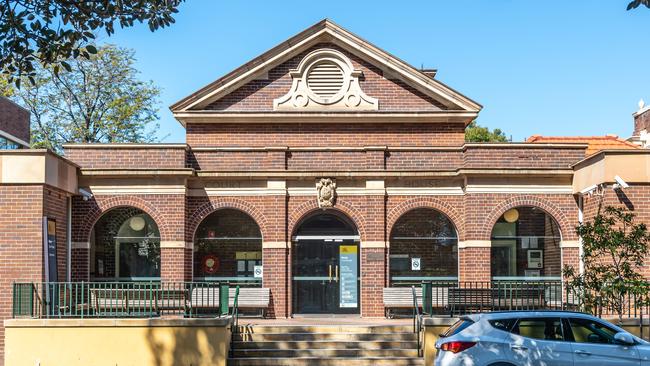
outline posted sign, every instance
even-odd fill
[[[255,265],[254,268],[254,278],[262,278],[263,276],[263,266],[261,265]]]
[[[358,247],[355,245],[342,245],[339,247],[340,281],[339,287],[340,291],[340,308],[358,308]]]
[[[414,258],[416,257],[412,258],[411,259],[411,270],[414,271],[420,271],[421,269],[421,259],[419,258]]]
[[[56,220],[45,217],[43,219],[43,235],[44,253],[45,257],[44,259],[46,282],[58,282],[58,276],[57,253],[56,230]]]
[[[43,242],[44,256],[45,278],[45,282],[58,282],[57,252],[56,229],[56,221],[47,217],[43,217]],[[55,286],[56,285],[49,284],[45,292],[46,304],[49,314],[58,314],[59,308],[59,294]]]

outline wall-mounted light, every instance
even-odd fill
[[[130,219],[129,224],[130,228],[135,231],[140,231],[144,229],[145,225],[145,221],[143,217],[139,216],[135,216]]]
[[[515,208],[514,208],[507,211],[503,214],[503,216],[506,222],[511,223],[513,223],[517,221],[519,217],[519,213],[517,209]]]

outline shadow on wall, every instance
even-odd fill
[[[634,204],[631,201],[622,189],[618,189],[616,190],[615,190],[617,197],[620,203],[624,204],[628,210],[633,211],[635,208]]]
[[[147,331],[147,342],[149,346],[153,360],[152,366],[170,366],[175,365],[190,366],[225,365],[227,357],[227,342],[223,341],[225,334],[207,326],[203,327],[167,328],[164,332],[158,327],[149,327]]]

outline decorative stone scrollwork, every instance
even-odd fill
[[[329,178],[322,178],[316,182],[317,196],[318,204],[319,208],[329,208],[334,206],[336,198],[336,183],[333,179]]]
[[[352,63],[345,55],[338,51],[330,49],[319,49],[305,56],[296,69],[289,72],[293,80],[289,93],[274,100],[274,110],[308,110],[343,111],[349,110],[362,111],[378,110],[378,100],[368,96],[360,89],[359,78],[363,72],[354,69]]]

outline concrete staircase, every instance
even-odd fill
[[[259,366],[263,365],[284,366],[319,366],[342,365],[359,366],[374,365],[407,366],[424,365],[423,358],[417,356],[417,337],[409,326],[397,325],[368,326],[350,325],[320,325],[296,326],[254,325],[252,326],[239,326],[233,336],[231,357],[228,361],[228,366]]]

